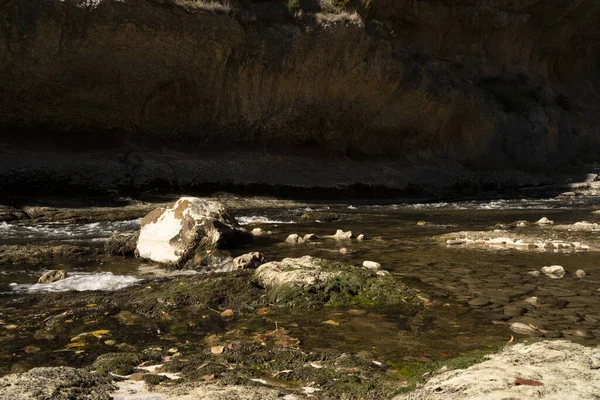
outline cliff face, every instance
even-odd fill
[[[16,144],[34,137],[91,150],[100,144],[208,148],[242,146],[246,149],[302,146],[356,159],[390,158],[410,165],[439,160],[454,161],[479,168],[538,168],[588,159],[600,134],[599,100],[600,80],[600,0],[517,1],[418,1],[378,0],[357,5],[360,17],[315,0],[299,2],[302,9],[290,9],[280,2],[257,3],[241,2],[218,8],[213,3],[130,0],[43,1],[0,0],[0,141]]]
[[[387,22],[395,28],[399,45],[461,62],[469,71],[484,74],[525,73],[547,80],[551,83],[571,87],[574,83],[582,96],[597,95],[600,63],[600,2],[593,0],[566,1],[562,0],[499,0],[477,1],[453,0],[432,1],[412,0],[408,1],[378,0],[372,9],[370,16]]]

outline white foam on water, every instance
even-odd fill
[[[6,222],[0,223],[0,237],[4,239],[29,239],[75,241],[79,240],[102,239],[108,238],[116,231],[134,230],[139,228],[141,219],[109,222],[98,222],[83,224],[63,223],[57,222],[30,224],[23,223],[7,224]]]
[[[369,206],[369,208],[386,209],[399,209],[399,208],[419,210],[434,210],[438,209],[443,210],[516,210],[532,209],[571,209],[580,206],[588,206],[590,201],[582,200],[547,199],[498,199],[500,200],[478,201],[480,200],[468,201],[427,203],[405,204],[379,205]]]
[[[297,222],[292,221],[283,221],[271,219],[265,216],[240,216],[235,218],[240,225],[247,225],[256,223],[267,224],[293,224]]]
[[[66,279],[46,284],[18,284],[14,283],[10,284],[12,290],[18,292],[53,292],[76,291],[97,291],[102,290],[109,291],[118,290],[135,284],[141,281],[139,278],[127,275],[115,275],[110,272],[97,274],[85,273],[78,273],[68,276]]]

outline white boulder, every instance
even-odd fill
[[[233,248],[249,244],[253,237],[244,229],[240,227],[234,217],[230,215],[227,209],[222,203],[191,197],[183,197],[176,202],[172,208],[161,208],[153,210],[142,219],[139,238],[137,242],[136,251],[139,257],[160,263],[178,265],[192,257],[196,249],[200,247],[209,248]]]

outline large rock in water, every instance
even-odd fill
[[[190,197],[183,197],[176,202],[173,207],[168,209],[160,208],[149,213],[142,219],[139,239],[137,243],[137,252],[140,257],[157,262],[167,264],[181,264],[191,257],[197,248],[232,248],[246,245],[251,242],[252,236],[244,229],[240,227],[235,218],[230,215],[226,207],[219,202]]]
[[[365,304],[387,306],[409,313],[421,308],[423,304],[423,300],[419,298],[415,292],[403,284],[398,278],[391,276],[379,276],[373,271],[333,261],[307,256],[299,258],[286,258],[282,260],[263,264],[257,268],[253,275],[254,282],[267,290],[266,298],[268,302],[288,307],[320,307],[326,304],[337,305]]]

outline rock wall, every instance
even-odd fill
[[[333,7],[327,0],[301,1],[299,9],[289,9],[284,2],[233,2],[227,8],[203,1],[171,0],[79,0],[32,2],[25,0],[1,0],[0,11],[0,143],[30,147],[34,140],[61,149],[76,147],[85,150],[129,144],[144,147],[164,147],[215,152],[237,147],[260,151],[285,148],[297,155],[300,148],[358,160],[392,160],[406,166],[434,162],[455,162],[470,168],[554,170],[594,159],[600,119],[598,95],[600,78],[599,2],[590,0],[568,1],[474,1],[447,0],[442,2],[378,0],[357,5],[361,17],[352,14],[352,1],[346,10]],[[0,165],[0,176],[9,169]]]

